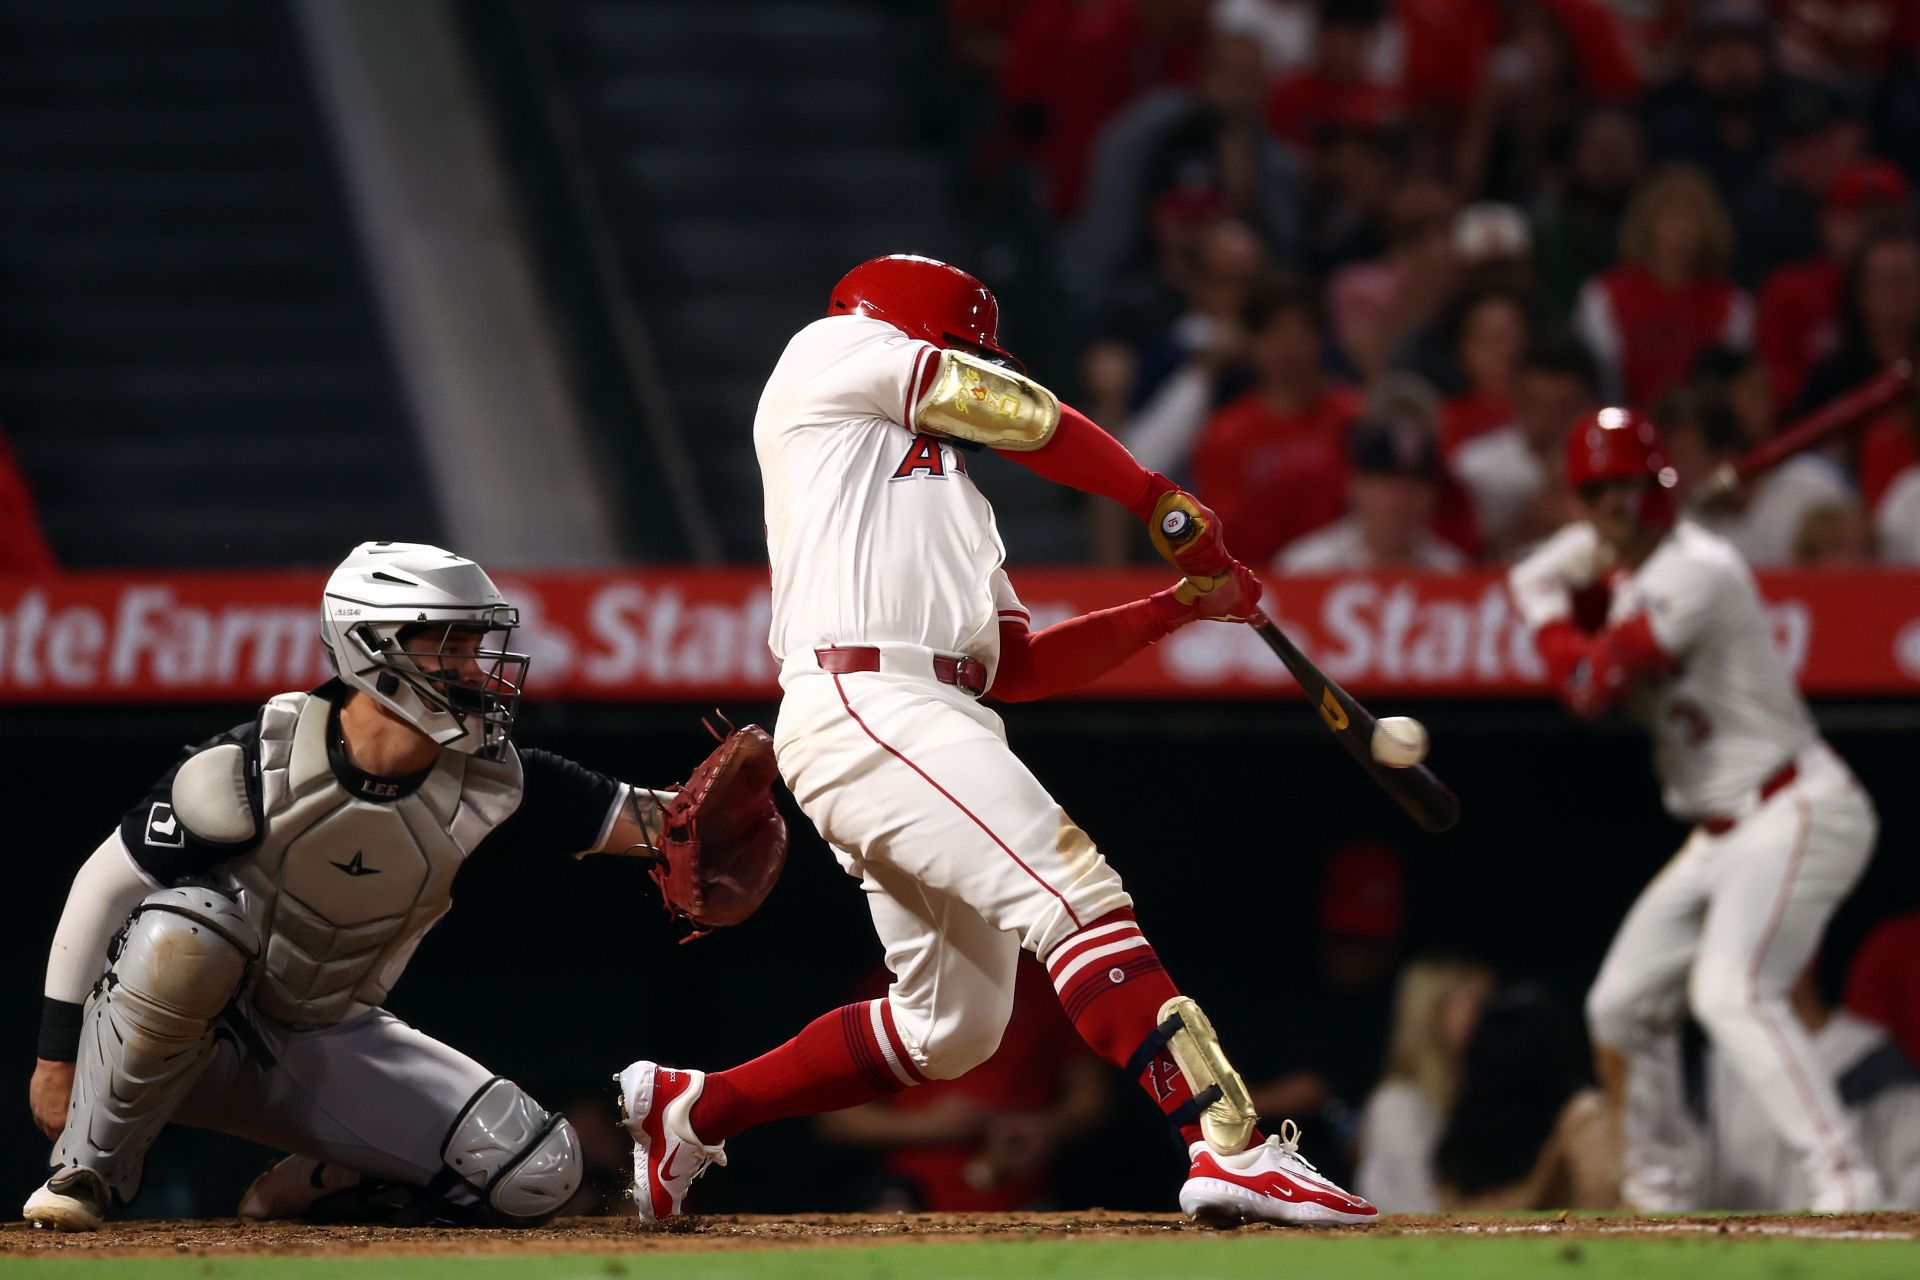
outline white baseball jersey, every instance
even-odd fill
[[[1654,763],[1668,811],[1682,819],[1739,813],[1752,804],[1762,782],[1818,738],[1813,720],[1777,647],[1750,568],[1732,543],[1683,519],[1640,567],[1615,578],[1609,616],[1611,624],[1645,613],[1660,649],[1682,665],[1676,677],[1644,683],[1628,703],[1628,711],[1651,730],[1655,747]]]
[[[815,321],[793,337],[766,384],[757,411],[753,437],[763,480],[772,587],[771,650],[781,662],[831,644],[904,643],[977,658],[991,669],[997,664],[1000,618],[1026,618],[1001,566],[1005,555],[991,507],[967,473],[966,453],[949,440],[918,434],[908,426],[918,388],[937,350],[870,316],[841,315]]]

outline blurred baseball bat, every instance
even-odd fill
[[[1327,676],[1263,613],[1248,623],[1293,674],[1307,700],[1312,703],[1335,738],[1386,793],[1394,799],[1422,828],[1435,833],[1454,827],[1460,816],[1460,801],[1426,764],[1403,768],[1389,768],[1373,759],[1371,745],[1377,719],[1342,688]]]
[[[1690,505],[1707,505],[1732,493],[1745,481],[1773,467],[1795,454],[1818,446],[1862,424],[1867,419],[1913,392],[1914,368],[1910,361],[1902,360],[1880,374],[1793,423],[1732,462],[1724,464],[1689,496]]]

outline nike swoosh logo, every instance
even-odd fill
[[[685,1144],[676,1143],[661,1164],[660,1176],[663,1183],[671,1181],[680,1175],[674,1172],[673,1163],[682,1152],[686,1149]]]

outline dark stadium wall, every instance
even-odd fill
[[[1279,1073],[1317,1033],[1298,997],[1313,967],[1315,886],[1322,857],[1342,839],[1369,836],[1399,846],[1408,861],[1410,951],[1442,946],[1483,955],[1512,977],[1545,980],[1576,1003],[1627,903],[1684,834],[1661,814],[1642,737],[1624,726],[1581,730],[1542,704],[1452,704],[1407,708],[1434,728],[1434,765],[1463,796],[1466,818],[1446,836],[1421,835],[1328,740],[1304,705],[1283,702],[1219,706],[1083,704],[1007,709],[1011,741],[1126,877],[1143,922],[1178,982],[1204,1004],[1250,1077]],[[682,947],[638,866],[609,858],[536,864],[479,861],[462,872],[454,909],[419,952],[389,1008],[529,1088],[550,1108],[610,1093],[609,1075],[634,1056],[715,1068],[758,1054],[837,1003],[880,961],[858,894],[799,815],[789,872],[760,916],[746,926]],[[181,748],[245,717],[246,708],[12,711],[0,718],[0,764],[9,780],[8,846],[14,918],[4,937],[13,1064],[1,1166],[22,1198],[39,1180],[46,1151],[25,1106],[45,953],[74,869]],[[1920,801],[1906,776],[1910,707],[1825,706],[1833,738],[1879,802],[1884,828],[1873,869],[1838,919],[1821,963],[1830,982],[1874,919],[1920,900]],[[518,737],[636,781],[666,786],[706,751],[696,708],[532,707]],[[774,1211],[834,1207],[847,1161],[820,1149],[799,1120],[735,1138],[731,1166],[702,1182],[702,1209]],[[1063,1176],[1071,1199],[1114,1207],[1169,1208],[1183,1168],[1158,1123],[1129,1091],[1119,1095],[1113,1129],[1070,1153]],[[265,1154],[236,1142],[172,1133],[157,1147],[138,1212],[227,1216]],[[771,707],[731,707],[732,716],[771,719]]]

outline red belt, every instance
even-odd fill
[[[981,696],[987,688],[987,672],[984,664],[973,658],[944,656],[934,653],[931,657],[931,675],[939,682],[957,687],[975,697]],[[837,646],[814,650],[820,669],[830,673],[839,674],[881,671],[881,650],[871,646]]]
[[[1798,772],[1796,763],[1791,760],[1763,781],[1759,788],[1759,799],[1763,803],[1796,780]],[[1741,820],[1735,816],[1718,815],[1705,819],[1701,825],[1710,835],[1719,836],[1731,831]]]

